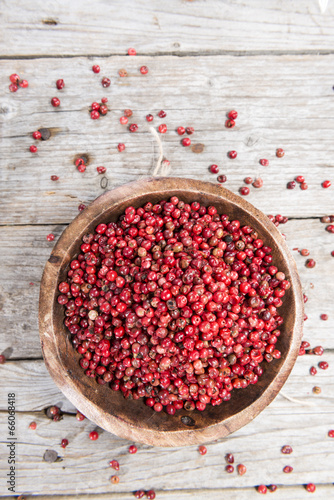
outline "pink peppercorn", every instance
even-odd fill
[[[97,167],[97,170],[98,174],[104,174],[106,171],[106,167],[102,166],[98,166],[100,167]]]
[[[276,151],[276,155],[278,158],[282,158],[285,154],[285,152],[282,148],[278,148]]]
[[[304,176],[300,175],[299,175],[295,178],[296,182],[297,182],[301,184],[305,182],[305,180]]]
[[[321,320],[326,321],[328,320],[328,315],[326,314],[321,314],[320,317]]]
[[[293,471],[293,467],[292,466],[288,466],[288,465],[284,467],[283,470],[284,473],[291,473]]]
[[[70,442],[66,439],[62,439],[61,443],[61,447],[65,449],[68,445],[69,443]]]
[[[6,360],[6,358],[3,354],[1,355],[0,356],[0,364],[5,364]]]
[[[266,494],[267,492],[267,487],[264,485],[260,485],[257,487],[257,491],[262,494]]]
[[[29,429],[31,430],[35,430],[37,427],[37,425],[35,421],[31,422],[29,425]]]
[[[154,118],[152,114],[148,114],[147,116],[146,114],[146,120],[149,122],[153,121]]]
[[[216,174],[219,172],[219,168],[218,165],[214,164],[212,164],[209,168],[210,172]]]
[[[92,67],[92,71],[97,74],[100,72],[100,66],[98,65],[93,65]]]
[[[325,188],[329,188],[331,185],[331,181],[327,180],[325,180],[324,182],[323,180],[322,187]]]
[[[230,150],[228,154],[229,158],[234,159],[237,157],[237,152],[233,150],[231,152]]]
[[[263,166],[269,166],[269,161],[266,159],[260,159],[260,164]]]
[[[257,178],[253,183],[253,185],[252,183],[253,187],[257,188],[261,188],[263,185],[263,180],[261,178]]]
[[[124,111],[124,115],[127,117],[129,117],[133,115],[133,113],[131,109],[125,109]]]
[[[59,180],[59,176],[53,175],[51,175],[50,179],[53,181],[58,181]]]
[[[149,71],[147,66],[142,66],[140,69],[140,73],[143,74],[147,74],[148,72]]]
[[[199,446],[198,450],[201,455],[205,455],[207,452],[207,448],[205,446],[201,445],[202,446]]]
[[[253,182],[253,178],[251,177],[246,177],[244,180],[245,183],[248,184],[252,184]]]
[[[119,464],[120,463],[116,460],[111,460],[109,463],[110,467],[113,468],[113,469],[118,471],[120,467]]]
[[[163,110],[162,110],[158,112],[158,116],[161,118],[163,118],[167,116],[167,113]]]
[[[244,196],[247,196],[250,192],[249,188],[247,187],[241,187],[239,190],[240,194]]]
[[[120,153],[121,152],[125,150],[125,145],[123,143],[119,143],[117,147]]]
[[[55,237],[54,234],[50,233],[51,234],[48,234],[46,238],[48,242],[49,241],[53,241]]]
[[[165,124],[160,124],[158,128],[159,132],[163,134],[167,132],[167,125]]]
[[[247,470],[245,465],[241,464],[238,464],[237,467],[238,474],[241,475],[241,476],[245,474]]]
[[[318,365],[320,369],[324,370],[328,369],[329,366],[327,362],[325,361],[321,361],[323,362],[319,362]]]
[[[95,120],[100,118],[100,113],[98,111],[94,110],[92,110],[90,115],[91,117],[91,119]]]
[[[15,84],[13,83],[9,85],[9,88],[10,92],[16,92],[18,90],[18,86]]]
[[[226,120],[225,124],[226,128],[234,128],[235,126],[235,121],[232,119],[228,119],[230,120]]]
[[[32,135],[32,137],[36,140],[42,139],[41,138],[41,133],[38,129],[37,131],[34,131]]]
[[[82,421],[86,418],[85,417],[81,412],[77,411],[76,418],[78,421]]]
[[[227,465],[225,468],[226,472],[231,473],[235,472],[234,471],[234,466],[230,465]]]
[[[51,99],[51,103],[53,107],[58,107],[60,106],[60,102],[59,98],[55,97]]]
[[[128,55],[133,56],[135,56],[137,53],[135,49],[133,48],[129,48],[128,51]]]
[[[237,111],[233,110],[231,110],[228,114],[228,118],[231,120],[236,120],[238,116],[238,115]]]
[[[191,145],[191,140],[188,138],[183,138],[181,142],[184,147],[187,147]]]
[[[308,188],[308,184],[306,182],[302,182],[304,183],[301,183],[300,188],[303,190],[307,190]]]
[[[9,78],[12,83],[17,84],[19,82],[20,78],[18,74],[11,74]]]
[[[317,374],[317,370],[313,365],[310,369],[310,373],[313,377],[314,376]]]
[[[313,483],[308,483],[305,487],[308,492],[313,492],[311,493],[315,492],[316,488],[315,484]]]
[[[291,181],[287,183],[287,189],[291,189],[290,190],[295,188],[296,186],[296,185],[295,181]]]
[[[186,128],[185,130],[188,135],[192,135],[194,132],[194,128],[192,127],[186,127]]]
[[[101,83],[104,88],[108,88],[110,86],[111,82],[111,80],[109,78],[105,77],[101,80]]]
[[[131,124],[129,127],[129,131],[133,133],[137,131],[138,129],[138,125],[136,124]]]
[[[91,431],[89,435],[89,438],[94,441],[95,440],[97,440],[99,436],[98,432],[96,431]]]
[[[63,79],[58,79],[56,82],[56,86],[58,90],[60,90],[64,88],[65,84]]]
[[[334,430],[329,430],[328,433],[328,437],[333,438],[334,438]]]
[[[29,85],[27,80],[24,79],[20,81],[19,84],[21,88],[27,88],[28,86]]]
[[[35,153],[36,153],[38,149],[37,146],[33,145],[31,145],[29,149],[30,149],[30,152]]]
[[[126,116],[122,116],[121,118],[120,116],[120,122],[122,125],[126,125],[128,122],[128,118]]]
[[[181,126],[177,128],[177,131],[178,135],[184,135],[185,131],[185,128]]]
[[[220,183],[224,183],[228,180],[227,179],[226,175],[221,175],[217,177],[218,182]]]
[[[138,449],[137,448],[135,445],[130,445],[132,446],[129,446],[128,450],[130,454],[134,454],[137,453]]]

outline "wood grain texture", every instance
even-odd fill
[[[117,2],[96,1],[93,6],[89,0],[76,0],[69,3],[62,1],[47,1],[37,0],[34,4],[5,1],[1,11],[5,20],[0,47],[0,54],[4,56],[59,55],[95,55],[126,54],[129,47],[135,47],[140,54],[176,53],[182,55],[186,53],[202,53],[226,51],[238,52],[277,51],[332,51],[334,38],[333,23],[333,6],[331,1],[325,14],[321,14],[318,2],[311,0],[306,0],[302,3],[253,0],[229,2],[179,0],[145,2],[145,0],[123,0],[121,9]]]
[[[259,495],[255,487],[251,488],[230,488],[216,489],[212,488],[199,490],[185,489],[172,491],[167,489],[163,491],[159,490],[155,490],[157,495],[157,499],[172,500],[202,500],[207,497],[211,500],[221,500],[224,498],[231,500],[259,500]],[[134,500],[133,493],[115,493],[111,492],[104,494],[86,494],[81,496],[73,495],[52,495],[52,500]],[[279,485],[278,489],[275,493],[275,500],[304,500],[310,497],[303,485],[295,486],[283,486]],[[330,499],[333,494],[333,484],[325,485],[317,485],[316,492],[312,494],[312,498],[317,500]],[[37,500],[50,500],[49,494],[33,497]],[[2,497],[3,500],[9,500],[13,497]]]
[[[44,226],[16,226],[0,227],[0,271],[3,278],[0,287],[0,310],[5,326],[0,337],[0,353],[9,349],[8,358],[34,358],[41,357],[40,343],[38,333],[37,317],[39,286],[43,268],[55,243],[46,241],[46,235],[53,232],[57,240],[66,226],[52,225]],[[295,219],[280,227],[286,236],[288,245],[296,260],[304,291],[309,299],[305,306],[305,311],[309,318],[304,324],[304,339],[308,340],[313,345],[323,345],[325,349],[334,349],[334,338],[332,334],[334,323],[334,318],[332,314],[332,298],[334,294],[334,285],[331,277],[334,273],[334,260],[330,253],[334,248],[334,240],[333,235],[325,231],[326,224],[320,223],[319,219]],[[314,269],[307,269],[304,264],[307,259],[292,249],[297,247],[309,249],[311,257],[315,258],[317,264]],[[329,321],[321,321],[319,316],[323,313],[329,314]],[[76,209],[72,209],[73,217],[78,213]]]
[[[216,488],[244,488],[260,484],[301,485],[308,482],[327,483],[331,477],[334,457],[333,440],[326,436],[332,425],[333,406],[319,404],[318,408],[302,407],[297,410],[283,411],[279,408],[274,409],[275,403],[251,423],[228,438],[207,445],[208,452],[204,457],[199,454],[196,446],[172,449],[154,448],[137,444],[138,452],[134,456],[127,453],[130,442],[103,431],[87,420],[79,422],[72,415],[66,415],[59,423],[47,420],[44,414],[30,413],[17,413],[17,423],[18,491],[33,495],[64,494],[89,494],[128,492],[138,489],[177,490],[185,489],[198,490]],[[247,473],[243,477],[225,472],[225,453],[234,453],[235,465],[242,463],[247,466]],[[108,466],[111,458],[120,462],[120,482],[117,486],[110,483],[109,478],[115,472]],[[5,440],[0,443],[0,472],[3,479],[8,468]],[[42,458],[46,449],[56,450],[63,461],[55,463],[45,463]],[[6,436],[7,426],[5,416],[1,412],[0,417],[1,436]],[[281,447],[289,443],[293,448],[293,453],[289,456],[281,454]],[[93,442],[88,437],[90,432],[96,428],[100,434],[99,439]],[[281,469],[288,464],[294,467],[293,474],[284,474]],[[60,445],[62,438],[68,439],[69,445],[64,451]],[[31,432],[28,428],[30,421],[36,421],[37,429]]]
[[[208,172],[209,165],[216,162],[228,179],[225,187],[237,193],[246,176],[263,177],[263,189],[252,188],[248,200],[266,213],[274,212],[296,217],[319,216],[332,210],[332,189],[323,189],[320,182],[332,177],[334,169],[333,116],[331,112],[334,56],[316,56],[260,56],[244,58],[228,56],[188,57],[108,57],[101,62],[102,70],[99,76],[91,71],[92,60],[85,58],[35,60],[33,66],[29,60],[1,61],[0,88],[6,89],[0,99],[0,119],[3,129],[0,150],[2,196],[0,202],[1,224],[34,224],[69,223],[81,202],[90,202],[106,190],[151,174],[158,159],[158,145],[144,118],[149,111],[155,115],[153,125],[161,123],[156,114],[162,107],[167,113],[168,133],[162,137],[164,155],[171,161],[171,176],[216,181],[216,176]],[[192,144],[204,144],[203,152],[198,154],[180,145],[180,138],[175,131],[180,124],[193,126]],[[111,112],[98,120],[90,120],[89,105],[104,95],[109,97]],[[38,143],[39,152],[35,155],[29,152],[29,146],[34,143],[30,133],[41,127],[51,128],[53,135],[49,140]],[[30,86],[14,94],[7,90],[8,76],[14,71],[29,79]],[[129,107],[134,111],[132,122],[139,123],[139,132],[132,134],[118,122],[124,109]],[[309,185],[308,191],[286,189],[286,183],[299,174],[304,175]],[[81,175],[73,164],[74,156],[88,152],[90,162],[85,173]],[[240,113],[235,129],[225,129],[226,112],[234,108]],[[99,83],[103,75],[111,77],[112,85],[104,90]],[[55,81],[60,77],[64,78],[66,86],[62,91],[55,91]],[[61,98],[61,107],[53,108],[49,101],[55,94]],[[283,147],[287,153],[283,159],[275,158],[276,147]],[[149,75],[141,75],[138,70],[143,63],[150,67]],[[105,176],[98,175],[95,168],[101,164],[108,168]],[[118,77],[118,70],[123,67],[129,71],[129,77]],[[230,149],[238,151],[236,160],[226,158]],[[126,149],[122,154],[117,151],[118,142],[126,143]],[[269,158],[270,167],[258,165],[261,158]],[[61,178],[56,183],[50,180],[52,174]]]

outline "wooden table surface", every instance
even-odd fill
[[[158,499],[257,499],[257,484],[278,484],[274,499],[308,499],[304,485],[312,481],[318,486],[312,498],[333,499],[334,439],[328,438],[328,431],[334,428],[334,316],[333,309],[334,237],[320,221],[320,217],[334,212],[333,187],[324,190],[320,184],[327,179],[334,181],[334,73],[334,2],[330,2],[324,15],[315,0],[299,2],[254,0],[134,1],[53,1],[2,2],[0,50],[1,195],[0,204],[0,305],[1,323],[0,350],[9,360],[0,367],[1,381],[0,402],[1,456],[0,496],[13,495],[7,490],[8,456],[8,392],[16,395],[17,478],[15,494],[36,495],[38,499],[132,499],[134,490],[155,488]],[[45,239],[51,231],[57,238],[78,212],[79,203],[87,204],[106,190],[152,174],[159,157],[159,146],[145,119],[147,112],[154,115],[153,127],[163,122],[156,115],[161,108],[167,112],[168,133],[161,138],[164,157],[170,161],[169,175],[215,181],[207,166],[216,162],[227,177],[226,187],[237,193],[246,176],[261,177],[265,185],[259,190],[252,188],[247,199],[265,213],[289,216],[288,224],[281,226],[297,263],[304,290],[308,297],[304,337],[312,346],[323,345],[323,358],[309,355],[299,357],[286,385],[271,405],[252,422],[229,437],[208,445],[208,454],[200,456],[196,447],[165,449],[139,445],[137,455],[128,455],[129,442],[102,431],[97,442],[89,441],[88,434],[96,426],[87,420],[77,422],[74,407],[59,391],[48,374],[41,355],[37,321],[39,284],[44,265],[54,244]],[[107,95],[111,109],[107,116],[93,122],[88,111],[91,103]],[[202,145],[195,148],[182,148],[175,128],[180,125],[195,127],[192,143]],[[248,472],[243,476],[225,473],[225,453],[234,453],[236,464],[245,463]],[[33,131],[41,127],[51,128],[51,139],[38,143],[38,154],[29,153]],[[131,108],[140,131],[132,135],[118,121],[125,108]],[[29,87],[10,94],[8,76],[15,72],[29,81]],[[111,485],[109,461],[117,458],[121,464],[119,485]],[[76,155],[86,153],[90,160],[85,174],[80,174],[72,163]],[[45,409],[56,403],[65,414],[59,423],[47,419]],[[310,188],[287,190],[285,185],[297,175],[304,175]],[[294,248],[307,248],[317,263],[314,269],[305,268],[305,260]],[[227,111],[238,110],[237,126],[231,130],[224,128]],[[55,449],[63,460],[47,464],[42,458],[46,449]],[[329,368],[312,377],[308,370],[322,360],[329,362]],[[54,85],[58,78],[64,78],[66,87],[59,92]],[[103,90],[100,81],[103,76],[111,78],[111,86]],[[58,95],[62,106],[53,109],[49,99]],[[283,455],[280,450],[287,443],[293,447],[292,455]],[[284,159],[274,156],[277,147],[285,148]],[[126,56],[129,46],[137,48],[137,57]],[[285,464],[294,466],[291,475],[281,472]],[[231,148],[239,153],[234,161],[226,156]],[[94,63],[102,66],[99,76],[90,70]],[[270,167],[261,167],[259,158],[269,158]],[[100,164],[108,169],[102,177],[95,170]],[[138,68],[147,64],[150,73],[142,76]],[[124,153],[116,151],[119,141],[127,144]],[[36,431],[27,429],[31,420],[38,422]],[[70,441],[65,451],[60,446],[62,437]],[[117,72],[124,67],[129,75],[122,79]],[[321,394],[313,394],[312,387],[321,386]],[[319,320],[322,313],[329,314],[328,322]],[[50,175],[60,176],[57,182],[50,181]]]

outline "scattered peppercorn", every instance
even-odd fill
[[[234,159],[237,157],[237,151],[231,150],[233,151],[229,151],[228,154],[229,158]]]
[[[281,453],[286,454],[291,454],[293,451],[292,447],[289,445],[284,445],[281,449]]]
[[[122,116],[121,118],[120,116],[120,122],[123,126],[124,125],[128,124],[128,118],[126,116]]]
[[[202,446],[199,446],[198,450],[201,455],[205,455],[207,452],[207,448],[205,446],[201,445]]]
[[[137,453],[138,450],[136,446],[134,445],[130,445],[128,449],[128,450],[130,454],[133,454]]]
[[[120,467],[119,464],[120,463],[116,460],[111,460],[109,463],[110,467],[113,468],[113,469],[118,471]]]
[[[29,149],[30,149],[30,152],[35,153],[36,153],[38,149],[37,146],[33,145],[31,145]]]
[[[56,82],[56,86],[58,90],[60,90],[64,88],[65,86],[64,80],[62,79],[58,79]]]
[[[227,114],[229,115],[227,115],[230,120],[236,120],[238,116],[238,115],[237,111],[233,110],[232,110]]]
[[[228,119],[230,120],[226,120],[225,124],[226,128],[234,128],[235,126],[235,121],[232,119]]]
[[[185,128],[180,126],[180,127],[177,128],[177,131],[178,135],[184,135],[185,131]]]
[[[146,120],[149,122],[153,121],[154,118],[152,114],[148,114],[147,116],[146,114]]]
[[[285,154],[285,152],[282,148],[278,148],[276,151],[276,155],[278,158],[282,158]]]
[[[86,418],[85,417],[81,412],[77,411],[76,418],[78,421],[82,421]]]
[[[145,491],[143,490],[138,490],[133,493],[135,498],[138,499],[142,499],[144,497],[145,493]]]
[[[261,188],[263,185],[263,180],[261,178],[257,178],[253,183],[252,185],[256,188]]]
[[[132,48],[129,48],[128,51],[128,55],[133,56],[134,56],[138,53],[136,53],[136,49]]]
[[[158,131],[161,133],[166,133],[167,131],[167,125],[165,124],[161,124],[160,126],[159,124]]]
[[[241,476],[245,474],[247,470],[245,465],[241,464],[238,464],[237,467],[238,474]]]
[[[283,470],[284,473],[291,473],[293,471],[293,467],[292,466],[288,466],[288,465],[284,467]]]
[[[83,204],[79,204],[78,209],[80,212],[84,210],[86,207],[87,206]]]
[[[192,135],[194,132],[194,128],[192,127],[186,127],[186,128],[185,130],[188,135]]]
[[[107,170],[106,167],[102,166],[99,166],[98,168],[97,166],[97,170],[98,174],[104,174],[106,171]]]
[[[191,145],[191,140],[188,138],[183,138],[181,142],[184,147],[187,147]]]
[[[235,472],[234,471],[234,466],[230,465],[227,465],[225,468],[226,472],[231,473]]]
[[[119,143],[117,147],[118,151],[121,152],[125,150],[125,145],[123,143]]]
[[[48,234],[46,238],[48,242],[49,241],[53,241],[55,237],[54,234],[50,233],[51,234]]]
[[[37,130],[38,131],[34,131],[32,135],[32,137],[36,140],[42,139],[41,138],[41,132]]]
[[[226,454],[225,458],[227,462],[227,463],[232,464],[234,463],[234,458],[233,454],[229,453],[227,454]]]
[[[59,98],[55,97],[51,99],[51,103],[53,107],[58,107],[60,106],[60,102]]]
[[[264,485],[260,485],[257,487],[257,491],[262,494],[266,494],[267,492],[267,487]]]
[[[143,74],[147,74],[148,72],[149,71],[147,66],[142,66],[140,69],[140,73]]]
[[[269,166],[269,160],[265,159],[260,159],[260,161],[259,161],[262,166]]]
[[[137,131],[138,129],[138,125],[136,124],[130,124],[129,129],[129,131],[133,133]]]
[[[316,488],[315,484],[311,483],[308,483],[305,487],[308,492],[313,492],[311,493],[315,492]]]
[[[226,175],[221,175],[217,177],[218,182],[220,183],[224,183],[228,180],[227,179]]]
[[[152,500],[154,500],[156,497],[155,491],[154,490],[150,490],[146,492],[146,495],[147,499]]]
[[[110,86],[111,82],[111,80],[109,78],[105,77],[101,80],[101,83],[104,88],[108,88]]]
[[[89,438],[94,441],[95,440],[97,440],[99,436],[98,432],[96,431],[91,431],[89,435]]]
[[[167,113],[163,110],[162,110],[158,112],[158,116],[161,118],[163,118],[167,116]]]
[[[62,439],[61,443],[61,447],[65,449],[68,445],[69,443],[70,442],[66,439]]]
[[[313,259],[308,259],[305,264],[306,267],[309,268],[314,268],[316,264],[316,261]]]
[[[314,376],[317,374],[317,370],[313,365],[310,369],[310,373],[313,377]]]
[[[212,164],[209,168],[210,172],[216,174],[219,172],[219,168],[218,165],[214,164]]]
[[[272,484],[268,486],[268,488],[271,492],[275,492],[277,489],[277,485],[273,484]]]
[[[245,183],[248,184],[252,184],[254,180],[253,179],[252,177],[246,177],[244,180]]]
[[[331,186],[331,182],[330,180],[326,180],[322,182],[322,187],[325,188],[329,188]]]
[[[324,370],[328,369],[329,366],[327,362],[325,361],[321,361],[323,362],[319,362],[318,365],[320,369]]]
[[[120,77],[127,77],[128,75],[127,71],[124,69],[120,69],[118,72]]]
[[[334,438],[334,430],[329,430],[328,432],[328,436],[331,438]]]
[[[35,430],[37,426],[36,422],[34,421],[29,424],[29,429],[31,430]]]
[[[92,71],[97,74],[100,72],[100,67],[97,65],[93,65],[92,67]]]
[[[249,188],[247,187],[241,187],[239,190],[240,194],[244,196],[248,195],[250,192]]]
[[[5,364],[6,360],[6,357],[4,355],[0,355],[0,364]]]
[[[328,320],[328,315],[326,314],[321,314],[320,317],[321,320],[326,321]]]

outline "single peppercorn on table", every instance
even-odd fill
[[[13,495],[6,484],[9,465],[8,394],[15,394],[16,493],[39,499],[132,499],[134,491],[155,491],[157,499],[258,499],[257,487],[276,485],[275,499],[305,499],[316,484],[312,498],[333,498],[334,449],[333,315],[334,235],[327,228],[334,220],[319,218],[333,214],[333,85],[334,3],[330,1],[323,15],[316,0],[306,0],[296,8],[293,3],[274,1],[233,2],[169,0],[161,6],[133,0],[106,3],[99,0],[92,5],[80,2],[34,2],[34,9],[16,1],[2,5],[1,76],[1,258],[0,309],[2,328],[0,339],[0,363],[1,498]],[[55,386],[46,369],[40,350],[37,320],[39,286],[42,270],[59,235],[77,214],[79,205],[87,205],[105,190],[153,174],[161,155],[170,162],[170,175],[216,182],[220,175],[225,187],[236,193],[243,187],[246,198],[266,214],[288,216],[288,222],[280,226],[295,257],[306,296],[304,337],[305,343],[292,373],[280,394],[256,419],[224,440],[207,444],[207,453],[202,456],[196,446],[172,449],[152,448],[117,438],[77,415],[76,409]],[[95,101],[107,107],[95,121],[90,118],[91,105]],[[29,83],[21,85],[8,79],[13,73]],[[292,446],[292,454],[281,453],[282,446]],[[138,453],[129,454],[129,446],[137,444]],[[83,169],[74,164],[79,157],[84,158]],[[234,464],[224,458],[229,452],[234,455]],[[238,474],[238,464],[247,467],[243,475]],[[119,462],[119,471],[108,464],[113,460]],[[128,48],[135,48],[137,55],[128,56]],[[110,86],[103,87],[102,79],[110,79]],[[61,102],[55,107],[50,102],[55,97]],[[123,115],[129,119],[126,125],[119,121]],[[289,474],[282,471],[286,466],[294,468]],[[309,256],[303,255],[297,250],[308,249]],[[233,150],[238,154],[233,159],[227,154]],[[218,172],[212,173],[209,166],[218,166]],[[230,474],[225,469],[228,465],[235,468]],[[227,117],[233,109],[239,116]],[[308,258],[316,263],[306,267]]]

